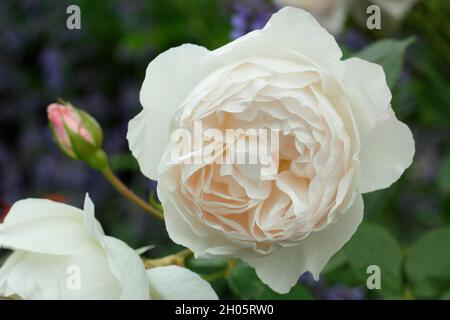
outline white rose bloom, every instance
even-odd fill
[[[137,253],[123,242],[113,237],[105,236],[101,227],[94,216],[94,205],[87,195],[84,210],[60,203],[42,199],[27,199],[15,203],[0,228],[0,246],[14,250],[0,269],[0,296],[17,296],[23,299],[147,299],[151,298],[180,299],[180,293],[173,290],[175,284],[171,281],[191,281],[181,286],[190,286],[191,291],[189,297],[193,299],[216,299],[216,295],[207,282],[188,270],[171,267],[161,267],[145,271],[142,261]],[[160,279],[154,280],[155,274],[159,274]]]
[[[306,10],[312,14],[320,23],[324,27],[332,34],[338,34],[342,31],[347,15],[350,0],[274,0],[274,3],[280,7],[290,6]]]
[[[289,291],[302,273],[309,271],[317,278],[331,256],[349,240],[362,220],[363,203],[361,194],[390,186],[413,161],[414,143],[410,129],[395,117],[390,105],[391,95],[381,66],[356,58],[341,61],[342,53],[333,37],[307,12],[287,6],[274,14],[264,29],[252,32],[214,51],[188,44],[164,52],[149,64],[140,95],[143,111],[129,123],[128,138],[131,150],[145,176],[158,181],[158,194],[164,207],[166,226],[173,241],[190,248],[197,257],[229,256],[241,258],[254,267],[259,277],[273,289],[282,293]],[[170,141],[170,135],[177,127],[193,131],[194,121],[202,121],[203,127],[214,128],[222,132],[229,128],[248,128],[280,130],[280,150],[278,171],[271,175],[263,174],[260,166],[220,164],[213,160],[202,164],[179,164],[170,157],[176,144]],[[221,153],[233,152],[229,145],[218,142]],[[210,140],[202,136],[205,149]]]

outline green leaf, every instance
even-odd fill
[[[450,227],[444,227],[430,231],[416,241],[410,249],[410,253],[406,260],[405,267],[406,274],[413,286],[413,290],[416,296],[422,298],[433,298],[437,297],[445,291],[450,285],[450,251],[447,246],[450,242]]]
[[[367,268],[371,265],[376,265],[380,267],[381,275],[381,292],[387,295],[397,294],[401,292],[402,284],[402,277],[401,273],[402,267],[402,254],[401,247],[389,232],[382,227],[374,224],[363,223],[349,242],[345,245],[343,249],[349,261],[350,266],[356,276],[364,285],[371,274],[367,274]]]
[[[227,278],[228,284],[235,295],[242,299],[253,299],[288,300],[313,299],[313,297],[307,288],[303,285],[297,284],[288,294],[279,294],[275,292],[262,282],[261,281],[256,274],[255,270],[247,264],[241,261],[228,273]]]
[[[218,272],[224,270],[228,265],[228,260],[226,259],[214,258],[216,259],[200,259],[192,257],[190,257],[186,262],[186,266],[190,269],[197,273],[204,274],[208,274]]]
[[[227,278],[228,284],[235,295],[243,299],[254,299],[257,295],[261,294],[264,289],[264,284],[260,281],[255,272],[253,268],[252,268],[244,262],[240,262],[228,273]]]
[[[325,273],[323,278],[326,279],[327,285],[339,285],[344,284],[349,287],[364,286],[366,280],[361,280],[361,278],[356,276],[355,273],[348,263],[347,263],[342,266],[329,272]]]
[[[450,300],[450,290],[447,291],[442,295],[440,299],[443,300]]]
[[[407,48],[414,42],[414,38],[411,37],[404,40],[387,39],[376,42],[366,47],[356,54],[357,57],[381,65],[385,72],[388,84],[391,89],[396,85],[401,71],[404,59],[404,55]]]
[[[445,193],[450,193],[450,150],[449,150],[446,155],[443,161],[439,170],[438,179],[437,184],[440,190]]]
[[[344,265],[348,262],[348,259],[346,255],[344,250],[340,250],[333,256],[332,257],[327,264],[322,272],[323,274],[327,274],[334,271],[338,269]]]

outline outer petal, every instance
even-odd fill
[[[195,273],[187,269],[176,266],[167,266],[165,267],[158,267],[146,271],[149,283],[151,295],[153,299],[172,300],[216,300],[219,298],[208,282]]]
[[[390,104],[392,96],[386,81],[386,77],[383,68],[379,65],[357,58],[351,58],[344,62],[345,66],[344,81],[347,93],[350,99],[350,103],[355,120],[359,131],[362,138],[373,129],[378,120],[386,114],[390,109]]]
[[[259,56],[276,58],[283,57],[285,50],[292,50],[305,56],[311,59],[321,66],[339,79],[342,71],[339,61],[342,55],[342,53],[334,37],[324,29],[310,13],[301,9],[290,7],[284,7],[272,16],[264,29],[254,31],[212,52],[215,55],[219,56],[221,66],[247,58],[255,56],[255,51]]]
[[[121,291],[120,283],[113,274],[110,268],[106,252],[100,247],[96,247],[89,251],[80,255],[74,255],[69,257],[66,265],[59,281],[60,290],[61,294],[60,299],[119,299]],[[74,276],[76,271],[70,269],[74,267],[79,268],[80,274],[80,290],[72,288],[68,285],[70,278]]]
[[[411,165],[415,149],[412,134],[408,127],[396,119],[390,106],[390,102],[392,97],[386,81],[385,74],[381,66],[356,58],[345,60],[345,70],[344,81],[351,106],[361,138],[361,149],[360,153],[361,173],[360,191],[364,193],[388,187],[399,178],[406,168]]]
[[[149,299],[149,289],[144,266],[142,261],[135,251],[123,242],[115,238],[106,236],[103,240],[103,244],[107,255],[109,265],[111,271],[120,283],[121,291],[120,299],[124,299],[128,300],[133,299]]]
[[[116,299],[119,297],[120,289],[118,282],[110,272],[105,253],[99,248],[93,247],[92,249],[80,255],[66,256],[56,255],[40,254],[21,251],[14,252],[7,260],[4,265],[0,270],[0,295],[5,296],[17,295],[24,299]],[[70,287],[71,277],[79,276],[79,287]]]
[[[247,248],[234,246],[230,241],[214,231],[210,231],[207,227],[199,223],[193,227],[195,221],[188,221],[180,211],[184,209],[178,203],[177,198],[163,187],[163,182],[158,185],[158,194],[163,204],[165,215],[165,221],[167,230],[170,238],[176,243],[187,247],[193,251],[195,256],[205,258],[220,255],[226,256],[228,255],[241,256],[245,255]]]
[[[389,187],[393,183],[398,180],[404,171],[411,165],[415,150],[414,140],[411,132],[407,125],[397,120],[393,114],[391,116],[378,122],[372,131],[364,137],[360,153],[361,175],[359,190],[364,193]]]
[[[58,299],[60,295],[58,284],[58,276],[63,272],[65,263],[68,260],[66,256],[30,253],[22,251],[16,251],[10,255],[0,270],[0,296],[6,296],[17,295],[24,299]]]
[[[196,256],[202,255],[207,248],[208,248],[208,244],[206,244],[203,237],[200,237],[194,233],[193,229],[178,211],[178,208],[174,205],[173,200],[171,200],[169,196],[164,202],[161,197],[162,193],[158,192],[158,194],[163,203],[165,222],[168,234],[173,241],[178,244],[188,247],[193,251]],[[158,187],[158,191],[162,189]]]
[[[94,204],[86,193],[84,208],[84,223],[86,231],[99,244],[99,248],[103,247],[105,258],[108,262],[110,271],[117,279],[120,285],[120,299],[149,299],[148,290],[148,285],[146,280],[145,269],[138,253],[120,240],[109,236],[105,236],[101,228],[94,215]]]
[[[74,207],[48,200],[42,199],[27,199],[16,202],[11,209],[3,224],[0,225],[0,246],[18,250],[24,250],[42,253],[63,255],[74,254],[82,252],[94,243],[93,239],[88,236],[83,226],[82,218],[82,211]]]
[[[348,1],[346,0],[320,1],[308,0],[275,0],[274,2],[279,6],[291,6],[304,9],[312,13],[325,28],[334,34],[338,34],[342,29],[344,23],[347,16],[347,11]]]
[[[144,82],[141,89],[140,96],[141,103],[144,108],[139,115],[129,122],[127,137],[132,154],[138,160],[142,173],[152,179],[157,181],[157,170],[161,156],[169,139],[169,128],[172,117],[175,111],[190,92],[205,75],[210,71],[205,64],[204,58],[209,52],[206,48],[190,44],[186,44],[179,47],[170,49],[156,57],[148,66]]]
[[[93,203],[88,194],[86,194],[85,199],[83,213],[83,219],[84,227],[87,233],[100,244],[101,244],[104,234],[103,230],[100,224],[95,217],[95,208]]]
[[[362,196],[358,195],[352,207],[335,223],[318,232],[312,233],[297,246],[281,248],[266,256],[259,258],[253,258],[243,259],[249,264],[254,267],[260,279],[274,290],[280,293],[287,293],[297,282],[300,275],[309,270],[317,280],[320,272],[329,260],[351,237],[355,232],[362,220],[363,214],[363,203]]]

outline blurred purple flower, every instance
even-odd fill
[[[19,52],[24,46],[26,40],[21,31],[17,29],[9,29],[4,32],[3,36],[3,40],[6,43],[5,48],[8,52]]]
[[[324,281],[323,277],[316,281],[310,272],[305,272],[300,278],[298,282],[308,287],[310,291],[316,299],[335,300],[361,300],[365,298],[365,290],[361,287],[357,287],[351,288],[341,284],[331,287]]]
[[[230,36],[233,40],[240,37],[246,33],[247,27],[247,18],[246,16],[239,13],[237,13],[232,15],[231,22],[232,30],[231,28]]]
[[[15,158],[10,151],[0,145],[0,194],[1,198],[8,202],[14,202],[18,198],[20,187],[21,182],[19,174],[19,168]]]
[[[88,176],[85,169],[82,164],[76,163],[63,156],[53,156],[50,154],[47,155],[41,156],[37,162],[34,169],[34,183],[36,187],[45,192],[52,192],[57,191],[61,193],[61,189],[79,189],[86,185]]]
[[[355,287],[351,288],[341,284],[340,284],[327,290],[324,295],[324,299],[329,300],[363,300],[365,297],[365,290],[361,287]]]
[[[347,47],[352,51],[359,51],[370,43],[370,40],[366,38],[362,32],[357,29],[353,28],[338,36],[337,39],[338,42],[341,43]]]
[[[247,18],[245,14],[240,13],[236,13],[232,15],[231,20],[231,24],[233,28],[233,29],[244,30],[246,29],[247,25]]]
[[[58,91],[62,88],[63,82],[63,75],[62,60],[59,51],[53,48],[45,48],[40,54],[39,59],[41,66],[44,83],[46,84],[47,88],[53,91]]]
[[[71,101],[73,105],[88,112],[92,116],[102,125],[110,120],[112,116],[116,114],[114,109],[111,105],[106,97],[102,94],[97,91],[94,91],[80,97],[77,97],[77,101]]]
[[[150,191],[155,191],[156,193],[157,187],[157,181],[149,179],[149,187]]]
[[[232,39],[236,39],[244,35],[247,32],[240,30],[231,30],[230,33],[230,38]]]
[[[253,20],[251,24],[251,30],[253,30],[262,29],[266,24],[270,18],[272,14],[271,12],[261,12],[263,13],[259,13]]]
[[[406,68],[404,68],[400,74],[400,76],[398,82],[399,84],[408,85],[410,84],[413,77],[411,73],[411,70],[409,70]]]
[[[308,286],[309,287],[316,287],[323,284],[323,281],[320,279],[316,281],[313,276],[310,272],[306,272],[302,274],[299,279],[299,282]]]
[[[128,146],[126,138],[127,128],[127,123],[125,122],[120,125],[111,130],[112,129],[106,129],[104,133],[104,142],[103,146],[106,151],[110,154],[118,153],[127,150]]]
[[[130,119],[136,115],[140,111],[139,90],[140,92],[141,83],[133,82],[127,82],[120,87],[119,98],[119,107],[122,112],[124,119]]]
[[[21,158],[25,159],[26,165],[30,166],[34,165],[36,155],[47,152],[53,149],[55,145],[54,144],[53,137],[51,131],[47,125],[40,127],[36,128],[31,126],[22,132],[18,139],[17,145],[19,146],[21,154]],[[45,117],[45,114],[42,116]]]
[[[152,195],[155,200],[160,201],[157,194],[157,181],[153,180],[150,179],[148,184],[149,186],[150,195]]]
[[[441,208],[439,199],[428,194],[426,195],[421,195],[414,192],[410,192],[406,191],[401,194],[399,198],[399,211],[401,216],[405,215],[405,223],[412,222],[410,217],[414,217],[417,213],[421,212],[425,212],[430,219],[439,215]]]
[[[264,26],[270,18],[273,12],[275,12],[275,8],[269,1],[259,0],[250,1],[247,0],[243,1],[231,1],[231,25],[230,38],[235,39],[240,37],[245,34],[254,30],[263,28]]]
[[[410,171],[413,178],[424,184],[431,184],[436,181],[437,175],[443,159],[446,140],[446,136],[444,132],[438,129],[432,129],[420,130],[416,128],[414,131],[414,135],[416,142],[416,149],[415,158]]]
[[[5,91],[13,87],[15,82],[14,79],[15,75],[14,70],[10,63],[0,57],[0,92]]]

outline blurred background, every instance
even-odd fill
[[[156,244],[149,256],[156,256],[172,252],[177,249],[168,238],[162,223],[150,218],[141,210],[118,195],[102,176],[85,165],[65,157],[54,144],[47,123],[46,106],[60,97],[92,114],[103,127],[105,139],[104,147],[110,156],[113,170],[142,197],[153,197],[156,184],[143,176],[128,150],[126,138],[127,122],[140,111],[139,92],[147,65],[155,56],[171,47],[190,42],[214,49],[252,30],[262,28],[273,12],[285,4],[302,6],[321,19],[331,13],[310,3],[329,5],[330,1],[199,0],[101,1],[1,0],[0,8],[0,214],[6,214],[9,205],[20,199],[30,197],[49,198],[81,207],[86,191],[90,194],[96,204],[97,218],[103,223],[106,233],[122,239],[133,247]],[[381,227],[384,241],[395,241],[395,249],[386,264],[396,263],[387,277],[392,290],[369,292],[361,275],[353,262],[336,256],[318,283],[306,275],[301,279],[302,287],[288,298],[340,299],[433,298],[450,297],[450,239],[445,232],[450,223],[450,0],[411,1],[397,8],[384,4],[406,2],[402,0],[361,0],[339,11],[339,18],[328,28],[336,37],[346,57],[377,41],[390,38],[403,40],[413,36],[415,41],[407,48],[399,77],[391,86],[394,98],[393,107],[399,119],[411,126],[416,142],[416,153],[414,162],[401,179],[388,189],[365,195],[365,217],[374,229]],[[214,285],[222,298],[256,298],[275,297],[253,279],[252,271],[240,266],[242,270],[227,282],[219,277]],[[419,249],[411,249],[421,237],[435,230],[444,232],[432,258],[417,256],[415,260],[436,260],[436,266],[425,265],[425,275],[415,278],[404,261],[397,262],[396,252],[405,257]],[[374,2],[382,8],[381,30],[367,30],[365,8]],[[76,3],[81,9],[81,30],[68,30],[66,7]],[[192,269],[220,268],[220,260],[204,264],[192,260]],[[266,296],[242,290],[239,276],[253,282],[246,285],[264,292]],[[417,268],[412,262],[410,270]],[[372,255],[374,251],[360,254]]]

